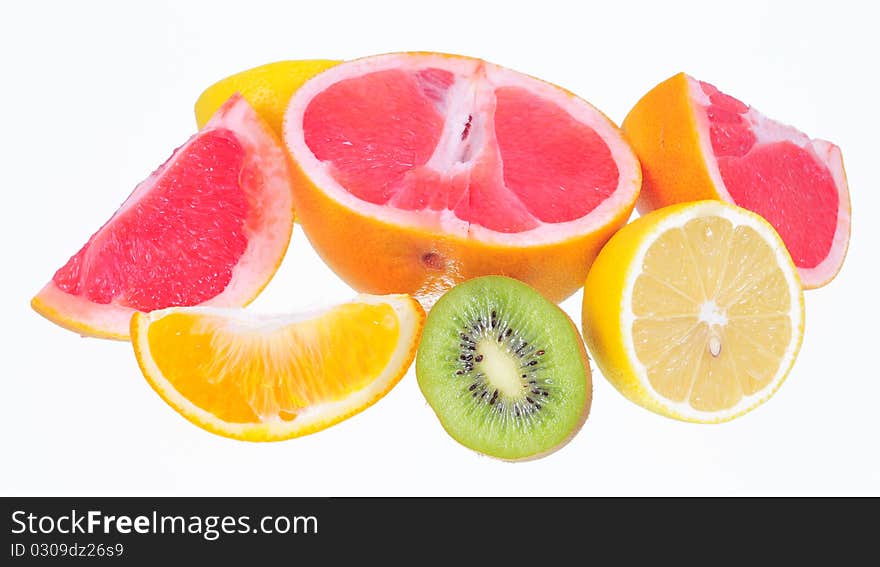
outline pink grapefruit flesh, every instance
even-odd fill
[[[756,110],[710,84],[690,78],[690,95],[697,112],[698,127],[701,131],[704,155],[714,156],[707,164],[721,195],[736,204],[760,214],[773,225],[782,238],[798,270],[804,287],[817,287],[832,279],[839,269],[846,252],[849,232],[849,195],[839,147],[823,140],[812,140],[798,130],[765,117]]]
[[[167,307],[194,305],[241,306],[252,300],[273,275],[289,243],[293,219],[289,169],[285,153],[274,136],[242,97],[232,97],[206,126],[182,146],[130,195],[123,205],[53,277],[49,284],[33,299],[34,308],[61,325],[89,335],[127,339],[129,320],[134,311],[150,311]]]
[[[537,227],[539,222],[560,223],[584,217],[617,188],[618,169],[606,144],[591,126],[578,122],[552,100],[543,99],[522,88],[512,86],[493,89],[494,107],[462,116],[457,139],[443,140],[446,121],[442,113],[450,97],[464,95],[451,92],[456,79],[452,73],[435,67],[416,71],[393,70],[381,71],[338,82],[316,96],[306,110],[304,124],[306,142],[317,158],[329,164],[335,179],[353,195],[368,202],[409,210],[450,210],[458,219],[501,232],[521,232]],[[442,169],[428,164],[439,148],[447,152],[445,163],[434,160]],[[493,136],[493,141],[474,140],[479,136]],[[450,147],[440,148],[441,140]],[[491,114],[492,125],[485,126]]]

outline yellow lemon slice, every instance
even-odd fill
[[[718,201],[703,201],[665,207],[642,217],[620,230],[601,251],[585,281],[583,309],[584,339],[603,374],[623,394],[636,403],[665,416],[693,422],[721,422],[742,415],[768,399],[786,378],[801,344],[804,317],[803,298],[797,272],[780,237],[766,220],[744,209]]]
[[[207,88],[196,101],[194,109],[198,126],[202,127],[229,97],[238,92],[247,100],[281,138],[283,116],[292,94],[309,79],[340,62],[331,60],[291,60],[271,63],[245,70],[220,80]]]
[[[155,391],[182,416],[199,426],[220,435],[248,441],[274,441],[316,432],[358,413],[383,397],[401,378],[411,365],[424,321],[424,312],[417,302],[406,295],[378,296],[362,295],[352,301],[312,314],[266,316],[242,310],[204,307],[187,308],[177,307],[133,315],[131,323],[132,343],[142,372]]]

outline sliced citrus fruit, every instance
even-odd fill
[[[840,270],[847,250],[850,228],[850,205],[848,188],[840,148],[829,142],[810,138],[796,129],[765,117],[755,109],[720,91],[712,85],[680,73],[656,86],[637,103],[623,122],[623,127],[642,164],[645,179],[638,208],[643,212],[675,203],[708,199],[719,199],[750,209],[767,219],[780,234],[797,268],[804,288],[814,288],[827,284]]]
[[[802,292],[796,270],[779,235],[763,218],[747,210],[715,200],[669,206],[647,214],[620,230],[600,253],[587,278],[584,289],[583,316],[584,338],[603,375],[629,399],[667,417],[698,422],[722,422],[746,413],[770,397],[782,383],[793,364],[801,343],[804,315]]]
[[[590,262],[608,237],[628,219],[639,191],[641,175],[638,162],[616,126],[590,104],[567,91],[540,80],[475,58],[431,53],[400,53],[369,57],[336,65],[311,79],[292,96],[285,118],[284,137],[298,169],[294,200],[305,233],[328,265],[357,290],[373,293],[403,292],[413,294],[429,304],[456,282],[482,275],[501,274],[522,280],[557,302],[581,287]]]
[[[85,335],[127,340],[131,313],[183,305],[241,306],[253,300],[274,274],[285,253],[292,232],[293,216],[289,162],[281,143],[243,98],[233,96],[205,127],[174,152],[170,158],[138,186],[115,213],[53,277],[31,302],[34,309],[55,323]]]
[[[283,116],[291,95],[307,80],[326,69],[340,63],[332,60],[291,60],[271,63],[245,70],[225,78],[213,84],[203,91],[197,100],[194,108],[198,127],[202,128],[229,97],[239,92],[254,108],[276,133],[280,138],[282,131]]]
[[[401,295],[383,297],[363,295],[352,301],[318,312],[294,315],[257,315],[244,310],[203,307],[170,308],[149,313],[136,313],[131,320],[132,343],[142,372],[155,391],[182,416],[201,427],[219,435],[249,441],[273,441],[314,433],[366,409],[383,396],[400,380],[412,362],[424,320],[424,311],[414,299]]]

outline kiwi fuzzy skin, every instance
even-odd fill
[[[446,433],[458,443],[481,456],[486,456],[505,462],[515,462],[535,460],[542,458],[558,450],[570,442],[581,429],[588,418],[591,407],[593,391],[592,376],[589,357],[581,334],[571,318],[557,305],[542,297],[541,304],[556,310],[556,336],[564,332],[566,322],[573,333],[578,348],[568,352],[573,355],[575,350],[580,356],[580,366],[583,370],[584,389],[582,393],[583,401],[576,421],[569,425],[571,428],[567,435],[553,446],[539,452],[522,456],[501,456],[472,447],[457,437],[454,427],[460,431],[459,422],[448,421],[449,415],[431,402],[432,397],[426,389],[434,372],[434,366],[423,365],[422,357],[417,356],[416,369],[419,387]],[[541,296],[536,291],[520,281],[502,276],[485,276],[477,279],[482,280],[490,279],[507,280],[519,287],[528,287],[537,297]],[[573,365],[577,365],[576,358],[571,358]],[[424,337],[420,350],[425,346]],[[467,282],[456,286],[468,285]],[[438,304],[442,302],[442,297]],[[561,318],[557,317],[561,313]]]

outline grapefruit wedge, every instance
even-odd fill
[[[639,101],[624,120],[623,127],[642,164],[644,181],[638,210],[644,212],[677,203],[710,199],[727,201],[756,212],[770,222],[782,238],[798,270],[804,288],[822,287],[840,271],[847,250],[850,228],[850,207],[848,187],[840,149],[830,142],[810,138],[794,128],[767,118],[756,110],[709,84],[680,73],[658,85]]]
[[[481,275],[502,274],[522,280],[557,302],[581,287],[591,262],[604,242],[630,217],[642,182],[638,161],[616,126],[588,102],[556,86],[479,59],[434,53],[396,53],[369,57],[339,64],[310,79],[292,96],[284,119],[284,139],[295,163],[294,204],[306,235],[329,266],[356,290],[374,294],[409,293],[428,306],[455,283]]]
[[[278,139],[244,99],[237,95],[229,99],[205,127],[174,152],[170,158],[137,187],[117,211],[55,275],[32,300],[32,308],[55,323],[84,335],[125,340],[129,338],[129,322],[134,312],[190,305],[241,306],[253,300],[273,276],[285,253],[291,235],[293,216],[289,161]]]

